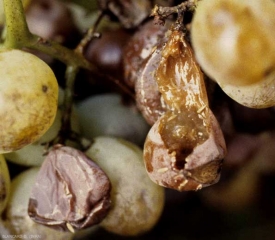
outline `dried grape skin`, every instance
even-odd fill
[[[83,229],[98,223],[106,216],[110,207],[110,194],[111,186],[108,178],[104,172],[83,153],[70,147],[56,145],[46,157],[38,175],[30,197],[28,212],[30,217],[36,222],[59,230],[68,231],[74,229]]]
[[[73,240],[73,233],[57,231],[36,223],[28,216],[28,202],[32,187],[34,183],[39,170],[39,168],[31,168],[21,173],[14,178],[11,183],[11,192],[7,207],[5,213],[6,217],[3,223],[8,233],[6,234],[33,236],[34,234],[39,235],[41,239],[69,240]]]

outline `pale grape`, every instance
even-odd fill
[[[147,134],[149,130],[149,126],[139,112],[135,109],[130,108],[126,105],[123,105],[121,97],[117,94],[102,94],[100,95],[92,96],[78,103],[76,106],[82,133],[85,138],[91,139],[98,136],[105,135],[124,138],[125,139],[135,143],[141,145],[143,144]]]
[[[261,108],[267,107],[275,105],[275,34],[274,30],[275,22],[275,2],[271,0],[209,0],[199,2],[192,22],[191,35],[192,42],[197,60],[206,74],[216,81],[227,94],[236,101],[248,107]]]
[[[19,50],[5,50],[0,52],[0,120],[0,153],[15,151],[39,139],[49,128],[53,123],[57,110],[58,84],[55,75],[49,66],[37,57],[29,53]]]
[[[1,156],[0,154],[0,214],[2,213],[5,208],[7,204],[9,195],[10,193],[10,181],[9,170],[5,159],[2,154]]]
[[[45,156],[44,157],[45,149],[46,151],[45,145],[56,137],[61,127],[61,110],[58,110],[53,124],[52,125],[44,135],[37,141],[31,144],[26,146],[19,150],[12,152],[4,154],[7,159],[8,160],[14,163],[26,166],[40,166],[44,160]],[[79,124],[74,108],[73,109],[71,117],[71,126],[73,131],[78,132],[79,132]]]
[[[99,225],[111,232],[122,235],[128,236],[132,236],[140,234],[150,230],[156,224],[160,217],[164,204],[164,189],[151,181],[144,167],[142,150],[135,145],[127,141],[120,139],[108,137],[98,137],[94,139],[94,144],[87,150],[86,154],[101,167],[108,176],[112,184],[111,198],[113,203],[113,206],[106,218]]]

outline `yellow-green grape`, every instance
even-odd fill
[[[191,31],[192,41],[197,60],[207,75],[214,79],[229,96],[239,103],[249,107],[258,108],[262,108],[275,105],[275,35],[274,27],[275,25],[275,2],[271,0],[206,0],[199,3],[193,18]]]
[[[61,120],[62,122],[61,115],[61,110],[58,110],[54,122],[45,134],[38,140],[33,143],[22,148],[16,151],[4,154],[7,160],[8,160],[14,163],[26,166],[40,166],[44,160],[45,156],[44,157],[45,149],[45,144],[49,142],[55,138],[58,134],[59,131],[61,127]],[[71,119],[71,126],[73,131],[78,132],[79,132],[79,123],[73,107],[73,109]],[[71,146],[69,142],[69,146]]]
[[[132,236],[140,234],[150,230],[158,221],[163,209],[164,201],[164,189],[152,182],[148,176],[143,163],[143,157],[142,150],[132,143],[120,139],[108,137],[96,137],[94,143],[86,153],[89,157],[99,165],[109,177],[112,184],[112,188],[111,197],[113,205],[108,215],[100,224],[104,228],[109,231],[118,234],[128,236]]]
[[[32,187],[35,182],[36,175],[38,174],[39,168],[32,168],[20,174],[12,180],[11,187],[11,192],[9,201],[6,210],[6,217],[3,223],[5,227],[11,234],[16,235],[26,235],[28,239],[32,236],[37,235],[41,239],[69,240],[73,238],[73,234],[66,232],[62,232],[55,230],[49,228],[42,225],[38,224],[31,220],[28,214],[28,206],[29,198]]]
[[[3,155],[0,155],[0,214],[2,213],[5,208],[6,207],[10,191],[10,179],[9,172],[5,158],[4,159]]]
[[[54,121],[57,109],[58,87],[57,81],[53,72],[49,66],[37,57],[29,53],[18,50],[5,50],[0,53],[0,134],[0,153],[15,151],[37,140],[47,131]]]

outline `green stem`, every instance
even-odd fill
[[[65,75],[66,83],[64,95],[63,109],[62,116],[62,122],[61,129],[59,135],[58,143],[63,144],[67,141],[65,140],[69,138],[72,132],[71,125],[71,115],[73,103],[73,101],[74,85],[76,76],[80,68],[72,66],[67,66]]]
[[[21,0],[3,0],[6,20],[6,38],[4,44],[5,48],[18,48],[16,49],[27,48],[37,50],[45,53],[61,61],[67,65],[84,68],[95,72],[95,68],[80,54],[57,43],[53,41],[43,39],[30,33],[26,20],[23,5]]]
[[[25,43],[25,47],[43,52],[61,61],[67,65],[71,65],[71,66],[84,68],[92,71],[96,69],[80,54],[71,49],[69,49],[55,42],[50,40],[46,40],[40,37],[36,36],[34,36],[31,41]]]
[[[23,3],[22,5],[22,0],[3,0],[5,14],[6,22],[7,33],[5,43],[5,47],[8,48],[21,48],[27,42],[32,38],[32,36],[28,28],[24,12]]]

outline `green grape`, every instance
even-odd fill
[[[31,220],[28,214],[28,206],[29,198],[33,184],[35,183],[35,179],[38,173],[39,168],[32,168],[26,171],[25,171],[12,180],[11,187],[11,192],[9,201],[6,210],[6,218],[3,223],[5,227],[11,234],[18,235],[22,234],[27,236],[34,235],[39,235],[39,239],[45,239],[68,240],[73,238],[73,234],[66,232],[62,232],[55,230],[49,228],[42,225],[38,224]]]
[[[0,214],[2,213],[5,208],[6,207],[10,191],[10,179],[9,172],[5,158],[4,159],[3,155],[0,155]]]
[[[0,115],[1,119],[0,126],[0,153],[15,151],[37,140],[47,131],[54,121],[57,109],[58,87],[57,81],[53,72],[49,66],[37,57],[29,53],[18,50],[5,50],[0,53],[0,74],[1,78],[0,85]]]
[[[76,106],[77,113],[78,115],[81,128],[81,132],[83,136],[89,139],[99,136],[105,135],[117,137],[120,137],[127,140],[139,145],[143,144],[147,134],[149,130],[149,126],[141,115],[134,109],[130,107],[123,104],[121,97],[117,94],[100,94],[102,95],[93,96],[88,98],[83,101],[79,102]]]
[[[140,234],[150,230],[158,221],[162,211],[164,203],[164,189],[151,181],[144,167],[143,161],[142,150],[135,145],[124,140],[108,137],[96,137],[93,145],[87,150],[86,154],[101,167],[108,176],[112,184],[111,198],[113,205],[108,215],[100,224],[104,228],[109,231],[118,234],[128,236],[132,236]]]
[[[228,95],[241,104],[249,107],[262,108],[275,105],[275,91],[271,90],[275,87],[275,34],[274,30],[275,22],[275,3],[271,0],[245,0],[241,1],[237,0],[207,0],[199,3],[193,18],[191,31],[192,41],[197,60],[207,75],[214,79]]]

